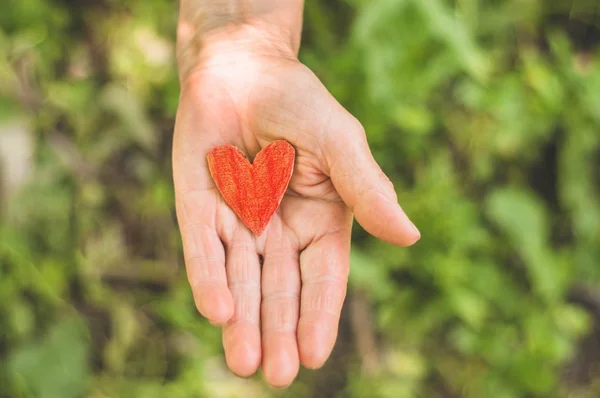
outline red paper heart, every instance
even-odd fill
[[[258,236],[263,232],[279,205],[287,188],[293,171],[295,152],[294,148],[287,141],[279,140],[268,145],[257,154],[252,165],[239,149],[231,145],[225,145],[213,148],[208,154],[207,159],[211,175],[226,202],[246,225]]]

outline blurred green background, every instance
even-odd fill
[[[420,227],[423,238],[414,248],[402,249],[379,242],[355,226],[350,287],[333,356],[322,371],[304,371],[288,390],[270,390],[259,376],[242,381],[225,370],[219,333],[196,313],[185,276],[174,209],[169,150],[179,91],[174,55],[177,8],[175,0],[2,0],[0,11],[0,398],[144,397],[293,397],[472,398],[549,397],[596,398],[600,395],[600,2],[596,0],[307,0],[302,57],[335,96],[364,123],[375,156],[395,183],[403,206]]]

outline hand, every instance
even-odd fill
[[[173,159],[177,212],[183,239],[187,272],[198,310],[215,325],[222,325],[224,350],[229,368],[239,376],[250,376],[262,365],[264,377],[271,386],[286,386],[293,381],[301,364],[309,368],[318,368],[326,361],[334,345],[348,278],[352,213],[367,231],[379,238],[399,246],[411,245],[419,239],[420,234],[398,205],[393,186],[372,157],[361,124],[334,99],[311,71],[296,60],[296,49],[254,27],[244,26],[211,37],[193,62],[182,63],[182,88],[174,136]],[[252,157],[271,141],[285,139],[296,148],[295,171],[280,207],[261,236],[256,237],[243,224],[222,199],[209,174],[206,157],[209,150],[218,145],[233,144]]]

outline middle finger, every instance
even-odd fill
[[[299,370],[299,357],[296,333],[299,315],[300,285],[300,280],[298,260],[298,251],[289,231],[279,217],[274,217],[269,227],[264,249],[264,262],[262,276],[262,303],[261,308],[263,359],[263,373],[266,381],[271,385],[277,387],[283,387],[292,383]]]

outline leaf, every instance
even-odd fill
[[[124,87],[116,84],[112,84],[103,89],[100,99],[100,103],[105,109],[114,113],[124,125],[132,140],[148,151],[153,152],[157,149],[158,139],[157,132],[147,116],[140,100]]]
[[[463,23],[460,19],[455,18],[451,12],[447,9],[442,1],[438,0],[431,0],[427,1],[413,0],[414,4],[419,7],[426,17],[428,18],[431,30],[436,33],[437,37],[447,43],[454,51],[458,60],[462,63],[473,77],[483,82],[488,79],[489,71],[489,66],[487,60],[479,49]]]
[[[560,262],[554,258],[553,254],[546,244],[549,233],[549,225],[547,212],[542,203],[532,195],[525,191],[512,188],[502,188],[494,191],[488,198],[485,205],[488,216],[495,222],[508,238],[513,248],[517,251],[524,262],[527,270],[529,279],[537,293],[547,300],[557,299],[562,294],[565,287],[565,281]]]
[[[38,342],[32,342],[17,349],[10,359],[9,365],[16,378],[21,381],[33,397],[44,398],[74,398],[81,397],[87,389],[90,373],[87,360],[89,342],[86,329],[80,319],[73,317],[63,319],[51,329],[46,338]]]
[[[453,287],[448,293],[450,304],[462,319],[468,324],[474,327],[479,327],[482,325],[488,310],[486,300],[481,296],[467,289],[459,287]]]
[[[364,253],[356,249],[352,249],[350,257],[351,269],[349,280],[352,286],[363,289],[370,295],[378,299],[383,299],[393,294],[395,288],[390,280],[386,267],[375,258]]]

